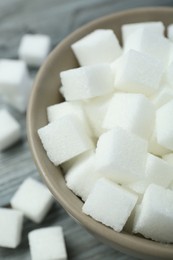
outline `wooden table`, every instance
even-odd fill
[[[47,34],[51,37],[52,43],[52,48],[58,44],[65,36],[80,26],[98,17],[114,12],[135,7],[161,5],[169,6],[173,5],[173,1],[169,0],[147,0],[143,1],[133,0],[88,0],[86,1],[78,0],[2,0],[0,2],[0,58],[17,58],[17,52],[20,40],[23,34],[28,33],[40,33]],[[63,226],[68,254],[68,258],[76,260],[80,259],[91,259],[106,260],[117,259],[119,260],[134,259],[133,257],[127,256],[103,244],[97,240],[82,227],[74,222],[74,221],[56,201],[51,210],[43,222],[39,225],[35,224],[29,220],[25,220],[24,225],[22,244],[16,249],[12,249],[0,248],[0,259],[22,260],[31,259],[29,249],[27,235],[29,231],[42,227],[59,225]],[[5,208],[9,203],[10,199],[21,183],[29,176],[40,180],[39,175],[32,159],[27,140],[26,131],[26,115],[19,112],[6,104],[0,98],[0,108],[7,107],[12,114],[20,123],[22,127],[22,140],[8,150],[0,153],[0,206]],[[34,79],[37,70],[30,70],[31,75]]]

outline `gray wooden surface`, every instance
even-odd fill
[[[146,0],[144,1],[138,0],[51,0],[0,0],[0,58],[17,58],[17,51],[19,44],[22,35],[28,32],[48,34],[51,38],[52,42],[52,48],[56,45],[68,34],[80,26],[96,18],[113,12],[135,7],[163,5],[168,6],[173,6],[173,0]],[[37,225],[28,220],[25,220],[21,246],[14,250],[10,249],[0,248],[0,259],[19,260],[31,259],[29,249],[27,236],[28,232],[36,228],[57,225],[62,225],[64,229],[68,258],[76,260],[80,259],[106,259],[131,260],[135,258],[123,254],[103,244],[97,240],[79,225],[73,221],[56,201],[51,210],[41,225]],[[22,127],[22,140],[14,146],[4,152],[0,152],[0,206],[5,206],[9,204],[10,199],[20,184],[26,177],[31,176],[39,180],[40,178],[31,156],[27,141],[26,132],[26,116],[20,113],[14,109],[6,105],[0,98],[0,107],[7,107],[10,111],[20,123]],[[37,71],[30,71],[33,79]]]

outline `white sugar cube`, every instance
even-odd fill
[[[156,134],[158,143],[164,147],[168,149],[173,150],[173,125],[172,121],[173,109],[173,100],[160,107],[156,112]]]
[[[61,226],[56,226],[52,227],[49,227],[37,229],[33,231],[30,232],[28,236],[29,240],[30,251],[32,260],[49,260],[53,259],[60,260],[66,260],[67,258],[65,243],[63,232],[63,230]]]
[[[155,110],[153,105],[144,95],[140,94],[120,93],[116,93],[112,98],[108,107],[108,109],[104,119],[102,127],[106,129],[111,129],[117,126],[121,127],[136,134],[143,138],[148,139],[151,135],[153,129],[155,117]]]
[[[155,107],[158,108],[162,106],[168,102],[173,99],[173,89],[167,86],[163,86],[159,92],[151,99],[153,100],[151,100]]]
[[[148,54],[159,60],[162,64],[164,68],[166,68],[170,61],[170,54],[171,56],[173,46],[171,42],[165,37],[156,31],[155,30],[154,32],[152,28],[145,28],[145,27],[134,31],[128,38],[126,42],[125,41],[124,51],[126,52],[130,50],[131,49],[144,53]]]
[[[86,115],[89,121],[94,134],[97,138],[105,131],[102,126],[103,122],[103,120],[107,111],[111,98],[111,96],[110,95],[102,97],[96,98],[95,98],[89,101],[84,104],[84,108],[86,113]]]
[[[136,30],[142,28],[149,28],[150,30],[152,29],[155,34],[156,32],[161,35],[163,35],[164,31],[165,27],[164,29],[164,24],[162,22],[158,21],[159,22],[152,21],[151,22],[147,22],[135,23],[126,24],[122,25],[121,31],[122,29],[122,37],[124,45],[130,35]]]
[[[82,161],[89,156],[94,153],[94,150],[89,150],[85,152],[76,156],[69,160],[61,164],[60,166],[62,169],[64,173],[65,173],[70,170],[71,167],[75,164],[80,161]]]
[[[135,233],[139,233],[146,237],[156,241],[169,243],[173,242],[173,224],[172,226],[173,220],[173,191],[164,188],[160,186],[155,184],[151,184],[147,189],[144,195],[139,214],[138,215],[134,223],[133,232]]]
[[[82,209],[85,214],[89,215],[96,220],[106,225],[112,227],[116,231],[120,232],[123,228],[135,205],[138,197],[134,194],[130,192],[113,182],[104,178],[100,178],[102,179],[98,180],[93,189],[89,195],[88,198],[84,204]]]
[[[67,187],[71,189],[76,195],[81,197],[84,202],[86,200],[94,185],[99,175],[95,172],[94,168],[95,164],[95,154],[93,153],[91,153],[89,154],[80,160],[77,161],[67,172],[65,176],[66,183]]]
[[[141,180],[129,183],[125,185],[122,186],[126,188],[127,188],[134,192],[135,192],[139,195],[143,195],[146,189],[149,185],[149,183],[144,179]]]
[[[113,91],[114,87],[113,79],[113,75],[110,66],[106,64],[97,64],[99,65],[95,65],[77,68],[61,72],[60,75],[63,87],[63,91],[65,99],[68,101],[79,100],[83,100],[99,96],[102,96],[107,94]]]
[[[53,198],[51,194],[47,188],[41,183],[31,178],[27,178],[21,185],[13,196],[10,203],[13,208],[21,211],[28,218],[37,223],[40,223],[44,218],[50,209],[52,205],[53,201]]]
[[[5,109],[1,109],[0,112],[0,126],[1,124],[0,131],[0,151],[5,149],[9,147],[15,143],[20,139],[21,135],[21,128],[19,124],[13,116]]]
[[[164,160],[169,164],[172,166],[173,166],[173,153],[169,153],[162,156],[163,161]]]
[[[11,248],[15,248],[20,244],[21,240],[21,236],[23,225],[23,216],[21,212],[16,210],[3,208],[0,208],[0,246],[3,247]]]
[[[139,204],[137,203],[132,212],[126,223],[126,225],[124,227],[124,231],[129,232],[127,233],[132,233],[133,229],[134,222],[136,218],[137,218],[140,213],[141,206],[140,202]]]
[[[81,124],[79,120],[75,117],[71,115],[67,115],[39,129],[38,133],[44,148],[46,151],[49,158],[56,166],[84,152],[93,148],[93,142],[87,134],[86,130]]]
[[[169,165],[167,162],[160,158],[151,154],[148,154],[147,158],[145,176],[145,180],[149,183],[154,183],[164,187],[168,187],[169,185],[173,180],[173,166]]]
[[[130,50],[122,56],[119,68],[116,74],[115,81],[115,88],[116,88],[121,91],[140,93],[141,93],[148,96],[155,93],[158,90],[163,71],[163,67],[161,63],[155,58],[148,55],[134,50]]]
[[[19,58],[25,61],[28,65],[33,66],[39,67],[43,62],[47,56],[50,50],[51,41],[49,36],[45,35],[37,34],[27,34],[23,36],[21,40],[18,52]]]
[[[158,143],[156,135],[156,131],[155,126],[152,134],[152,135],[149,140],[148,147],[148,152],[158,156],[162,156],[170,151],[169,150],[169,149],[166,148],[162,146]]]
[[[28,99],[31,87],[31,81],[26,64],[24,61],[16,60],[0,60],[0,93],[4,96],[8,103],[9,103],[16,108],[22,112],[26,110]]]
[[[145,169],[145,163],[146,163],[148,143],[143,139],[121,128],[117,127],[101,135],[98,141],[96,151],[96,168],[99,172],[103,172],[103,173],[107,172],[113,176],[114,176],[114,180],[120,183],[126,183],[134,181],[143,178]]]
[[[99,29],[92,32],[78,41],[73,44],[71,46],[74,53],[77,58],[80,65],[83,66],[96,64],[103,63],[109,63],[111,62],[121,55],[122,51],[117,38],[113,31],[109,29]]]
[[[85,114],[85,111],[81,102],[77,102],[73,101],[74,102],[64,102],[49,106],[48,108],[47,106],[47,112],[48,120],[50,123],[55,121],[60,118],[67,115],[73,115],[78,118],[81,123],[85,128],[86,129],[88,134],[91,135],[91,130]]]
[[[164,76],[165,76],[166,83],[169,83],[167,84],[173,88],[173,60],[169,65],[166,71]]]
[[[173,40],[173,24],[169,24],[171,25],[168,25],[167,30],[167,36],[172,42]]]

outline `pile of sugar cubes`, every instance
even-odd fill
[[[50,50],[50,37],[46,35],[34,34],[36,35],[25,35],[22,37],[18,52],[19,60],[14,60],[0,59],[0,94],[7,103],[22,113],[26,111],[27,103],[31,87],[31,78],[29,72],[28,65],[37,68],[43,63]],[[36,223],[40,224],[44,220],[50,209],[54,201],[52,196],[47,187],[29,176],[21,185],[10,200],[11,208],[0,207],[0,247],[15,248],[21,243],[23,226],[25,217]],[[62,226],[49,227],[39,228],[28,233],[28,237],[31,255],[32,260],[45,259],[57,259],[66,260],[67,256],[63,231]],[[22,130],[19,123],[6,108],[0,108],[0,120],[1,124],[0,131],[0,152],[10,147],[20,139]]]
[[[97,29],[71,45],[71,47],[79,63],[80,67],[60,72],[61,84],[60,91],[66,101],[47,107],[48,124],[38,130],[38,134],[49,158],[55,166],[60,165],[63,170],[67,187],[83,200],[83,212],[93,218],[118,232],[125,230],[129,232],[142,235],[146,238],[165,243],[173,243],[173,111],[173,24],[167,28],[167,37],[164,36],[165,28],[162,21],[122,25],[122,47],[112,29]]]

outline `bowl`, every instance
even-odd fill
[[[162,21],[166,26],[171,23],[173,23],[173,8],[157,7],[150,8],[132,9],[130,10],[112,14],[93,21],[75,31],[60,43],[50,54],[40,69],[35,80],[29,102],[27,114],[27,129],[30,148],[32,152],[33,158],[38,169],[45,182],[57,201],[58,201],[71,217],[72,217],[96,237],[107,244],[122,252],[145,259],[173,259],[173,244],[164,244],[152,241],[136,235],[129,234],[125,232],[118,233],[111,229],[82,213],[82,208],[83,202],[72,192],[66,186],[63,174],[59,168],[54,166],[49,160],[37,134],[37,130],[47,124],[46,108],[49,106],[62,101],[62,98],[58,91],[58,87],[60,87],[60,83],[59,72],[78,66],[77,60],[74,56],[70,47],[72,43],[78,40],[87,34],[98,28],[113,29],[121,42],[121,25],[128,23],[151,21]]]

